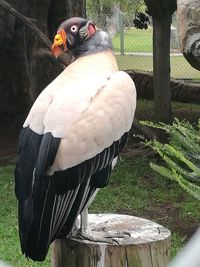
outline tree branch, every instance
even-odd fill
[[[199,49],[200,45],[200,29],[199,25],[200,15],[200,5],[199,0],[190,1],[188,0],[178,0],[177,3],[178,7],[177,9],[178,29],[179,41],[182,53],[191,66],[198,70],[200,70],[200,53]]]
[[[35,25],[31,22],[29,18],[26,17],[19,12],[15,9],[7,2],[4,0],[0,0],[0,6],[2,7],[17,18],[18,19],[30,29],[42,42],[45,46],[51,50],[52,43],[42,31]],[[59,61],[66,66],[68,66],[70,62],[69,57],[63,56],[62,55],[58,57],[58,59]]]

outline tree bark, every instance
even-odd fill
[[[181,49],[181,50],[184,56],[191,65],[193,67],[197,69],[198,70],[200,70],[200,1],[198,0],[178,0],[177,3],[177,7],[178,29],[179,41]]]
[[[200,88],[198,83],[193,83],[191,82],[174,79],[171,78],[170,80],[171,100],[173,101],[187,103],[200,104]],[[136,86],[137,94],[137,98],[148,99],[153,100],[154,96],[153,91],[153,74],[152,72],[140,71],[130,70],[126,70],[126,71],[130,76],[133,80]]]
[[[153,70],[154,74],[153,77],[154,99],[155,110],[156,116],[158,121],[168,122],[172,122],[171,100],[170,79],[170,32],[171,18],[171,14],[165,14],[159,18],[157,17],[153,17]]]
[[[0,102],[0,119],[5,121],[8,117],[12,117],[15,122],[20,118],[19,124],[23,121],[31,105],[38,95],[63,69],[62,64],[51,55],[51,53],[38,38],[35,34],[31,32],[29,28],[2,7],[0,7],[0,53],[1,57],[0,72],[0,81],[1,85],[0,90],[1,95]],[[85,16],[85,0],[80,0],[73,4],[69,1],[61,0],[59,3],[55,0],[47,0],[37,1],[31,0],[27,2],[20,0],[16,1],[12,0],[7,1],[18,11],[23,15],[30,18],[33,23],[52,40],[60,23],[71,16]]]
[[[155,110],[157,117],[157,121],[171,122],[172,120],[171,102],[170,85],[170,30],[172,15],[176,8],[176,0],[144,0],[153,19],[153,71],[154,75],[153,80],[154,92]]]
[[[73,238],[61,239],[55,240],[52,246],[52,256],[51,267],[122,267],[126,266],[143,267],[164,267],[169,262],[170,256],[170,231],[160,225],[148,220],[132,216],[113,214],[93,214],[89,216],[90,226],[92,237],[102,238],[102,235],[109,234],[110,232],[121,232],[126,231],[131,235],[121,238],[116,238],[116,242],[109,243],[105,243],[77,239]]]

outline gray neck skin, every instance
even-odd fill
[[[79,58],[77,57],[93,54],[109,50],[113,50],[112,42],[110,37],[106,32],[102,31],[98,31],[88,39],[76,47],[71,50],[71,53],[75,60],[76,59]]]

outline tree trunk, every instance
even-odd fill
[[[20,125],[24,119],[31,105],[38,95],[63,69],[62,65],[51,54],[51,53],[25,25],[1,7],[0,8],[0,53],[1,57],[0,72],[0,81],[1,85],[0,90],[0,120],[5,120],[9,117],[13,117],[13,121],[17,121],[20,116]],[[60,23],[64,20],[72,16],[85,16],[85,0],[80,0],[75,2],[63,0],[59,1],[59,3],[55,0],[50,0],[36,1],[32,0],[28,1],[18,0],[19,1],[9,0],[9,3],[17,10],[24,15],[28,17],[52,40]]]
[[[153,70],[154,74],[153,79],[154,95],[155,111],[158,121],[171,122],[172,118],[171,107],[171,101],[170,78],[170,34],[171,18],[172,18],[171,14],[166,13],[159,17],[153,17]]]
[[[172,16],[173,13],[176,9],[176,0],[144,0],[153,19],[153,69],[154,75],[153,80],[154,92],[155,110],[157,117],[157,121],[171,122],[172,120],[171,104],[170,81],[170,31]]]
[[[181,50],[184,56],[191,65],[193,67],[197,69],[198,70],[200,70],[200,28],[199,24],[200,18],[200,1],[198,0],[178,0],[177,2],[177,6],[178,28],[179,41],[181,49]]]
[[[200,88],[199,83],[184,81],[171,78],[170,80],[171,100],[173,101],[187,103],[200,104]],[[153,91],[153,73],[151,72],[143,71],[127,70],[126,72],[128,73],[133,80],[135,84],[137,91],[137,98],[148,99],[153,100],[154,96]]]
[[[65,1],[66,3],[66,9],[68,10],[67,12],[69,15],[69,17],[75,16],[80,17],[86,17],[86,0],[79,0],[77,1],[67,0]],[[57,3],[59,2],[55,0]]]
[[[130,233],[122,238],[116,238],[115,241],[109,243],[94,241],[82,240],[74,238],[56,239],[52,245],[52,250],[51,267],[123,267],[127,266],[134,267],[165,267],[170,258],[170,231],[160,225],[145,219],[127,215],[109,214],[91,214],[89,217],[90,228],[92,237],[102,239],[105,234],[125,232]]]

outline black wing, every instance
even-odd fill
[[[46,175],[47,169],[53,164],[60,142],[60,138],[54,138],[51,133],[47,133],[42,136],[35,133],[28,127],[22,130],[20,137],[19,155],[15,173],[15,189],[16,195],[19,201],[19,228],[22,251],[26,256],[38,261],[42,261],[45,259],[49,246],[54,239],[60,237],[67,236],[72,230],[77,217],[81,212],[96,189],[107,185],[111,172],[111,167],[113,159],[117,156],[124,146],[129,135],[126,133],[117,141],[94,157],[78,165],[62,171],[56,172],[50,176]]]

